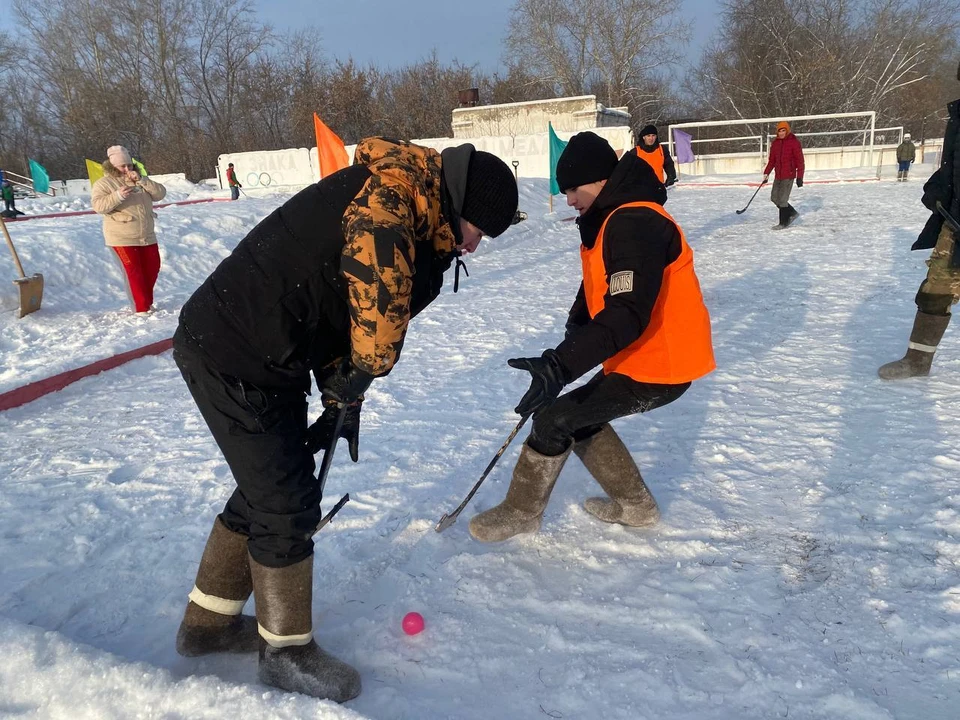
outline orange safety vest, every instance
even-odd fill
[[[636,147],[636,154],[651,166],[662,184],[666,179],[664,168],[664,153],[661,145],[657,143],[656,150],[649,152],[645,151],[639,146]]]
[[[693,265],[693,254],[679,225],[659,204],[648,202],[630,202],[618,207],[614,212],[624,208],[640,207],[653,209],[674,224],[681,236],[681,255],[665,268],[661,288],[646,328],[638,339],[603,363],[604,374],[617,373],[626,375],[639,382],[662,384],[679,384],[692,381],[709,373],[716,367],[712,347],[710,321]],[[580,247],[585,297],[590,318],[594,318],[605,306],[605,296],[609,288],[603,256],[604,231],[612,213],[604,220],[593,248]]]

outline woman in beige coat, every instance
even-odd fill
[[[166,193],[164,186],[140,174],[127,148],[117,145],[107,149],[108,160],[103,163],[104,176],[94,184],[92,192],[92,206],[96,212],[103,215],[103,229],[106,245],[112,248],[122,264],[128,283],[128,292],[137,313],[149,312],[153,303],[153,292],[160,268],[160,259],[154,227],[153,203],[162,199]]]

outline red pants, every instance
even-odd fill
[[[118,246],[113,248],[125,271],[128,283],[128,293],[134,305],[136,312],[147,312],[153,303],[154,295],[154,288],[161,265],[158,244],[144,246]]]

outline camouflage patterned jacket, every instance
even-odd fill
[[[353,165],[301,191],[255,227],[192,296],[181,312],[178,340],[200,351],[218,370],[266,387],[297,385],[309,390],[309,370],[319,376],[330,363],[348,354],[356,366],[376,376],[387,374],[399,358],[409,321],[439,295],[444,273],[454,260],[455,239],[451,226],[442,212],[441,155],[433,150],[398,141],[370,137],[358,144]]]

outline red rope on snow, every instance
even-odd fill
[[[24,221],[34,219],[46,219],[97,214],[92,210],[83,210],[58,213],[51,213],[39,215],[19,215],[14,218],[5,218],[5,222]],[[230,198],[206,198],[202,199],[197,199],[157,204],[153,206],[155,208],[213,202],[229,202]]]
[[[28,403],[50,393],[58,391],[79,380],[115,368],[132,360],[151,355],[158,355],[172,348],[172,337],[137,349],[121,353],[109,358],[99,360],[77,369],[67,371],[48,378],[25,385],[0,395],[0,411],[11,409]]]

